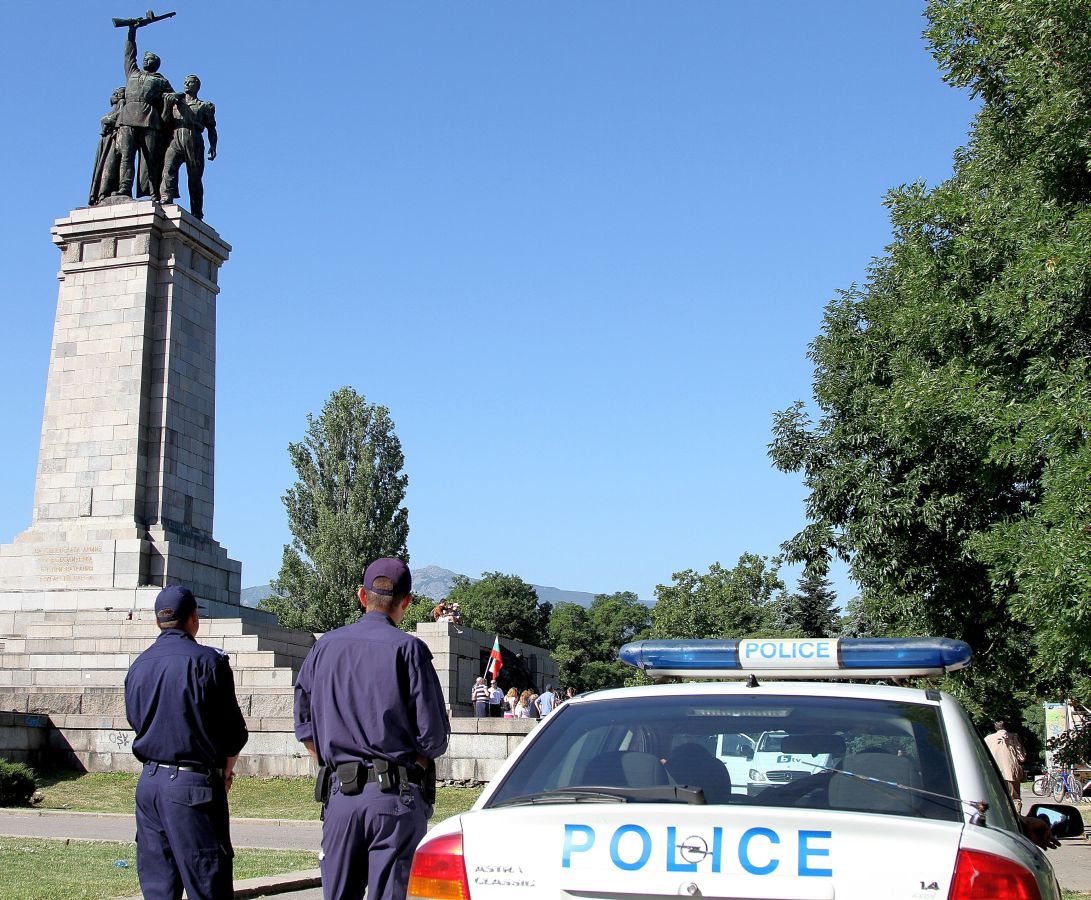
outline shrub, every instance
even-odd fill
[[[34,771],[29,767],[21,763],[14,763],[0,759],[0,806],[28,806],[32,796],[36,792],[37,785]]]

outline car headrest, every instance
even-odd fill
[[[790,754],[811,755],[828,754],[832,756],[842,756],[845,752],[845,742],[840,736],[827,734],[792,734],[784,736],[781,747],[781,752]]]

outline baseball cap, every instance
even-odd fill
[[[404,597],[412,591],[412,577],[408,566],[401,560],[394,558],[381,558],[371,563],[367,568],[364,575],[364,589],[382,596]],[[388,578],[393,585],[393,589],[381,589],[374,587],[374,580],[380,577]]]
[[[160,590],[155,602],[155,612],[157,623],[163,623],[173,621],[182,622],[188,620],[191,614],[197,607],[196,599],[189,589],[181,586],[173,585]]]

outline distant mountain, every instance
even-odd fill
[[[412,569],[414,594],[440,600],[449,594],[457,573],[434,565],[430,565],[419,569]],[[588,608],[596,594],[586,592],[565,590],[548,586],[532,585],[536,591],[540,601],[555,605],[560,602],[573,602]],[[272,593],[270,585],[266,584],[242,589],[241,604],[255,608],[260,601]]]

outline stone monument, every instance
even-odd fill
[[[176,204],[157,202],[154,179],[145,174],[139,181],[152,187],[153,200],[132,200],[133,178],[122,159],[120,189],[110,197],[91,197],[96,206],[77,209],[55,223],[51,234],[61,253],[60,285],[47,385],[33,508],[29,528],[0,549],[0,610],[84,608],[133,609],[150,607],[157,590],[166,583],[186,583],[204,603],[238,608],[241,568],[213,538],[217,273],[232,249],[216,231]],[[144,71],[134,66],[136,29],[168,17],[149,13],[146,18],[114,21],[128,29],[124,60],[128,83],[115,111],[123,145],[146,167],[157,142],[125,134],[140,131],[130,121],[166,122],[165,113],[197,98],[178,98],[158,71],[158,57],[146,53]],[[161,160],[151,160],[152,174],[161,169]]]

